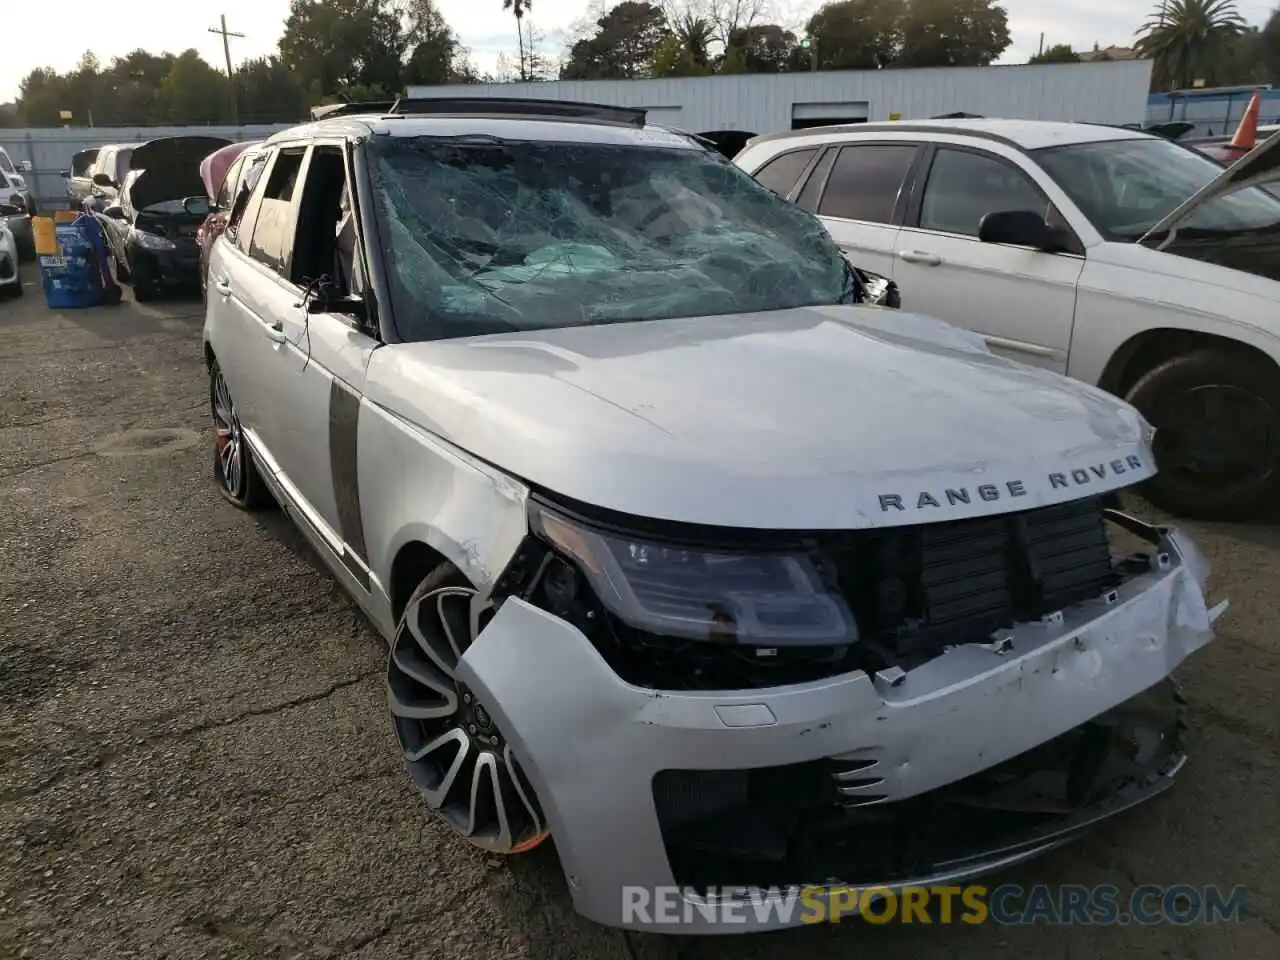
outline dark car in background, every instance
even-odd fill
[[[209,253],[214,242],[225,230],[232,205],[244,182],[262,141],[245,141],[224,147],[209,155],[200,163],[200,175],[211,204],[209,213],[197,232],[197,242],[200,252],[200,280],[202,295],[206,293]]]
[[[154,300],[163,290],[178,287],[196,288],[200,279],[200,253],[195,235],[211,208],[198,172],[201,161],[212,152],[229,144],[226,139],[203,136],[185,136],[154,139],[131,150],[130,170],[120,187],[118,199],[97,214],[105,230],[120,281],[132,283],[136,301]]]

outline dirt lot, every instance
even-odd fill
[[[279,516],[250,519],[220,501],[209,477],[210,434],[197,302],[52,314],[31,286],[23,304],[0,303],[0,674],[0,958],[296,958],[525,957],[548,958],[824,958],[859,954],[925,957],[1137,957],[1280,957],[1280,756],[1279,527],[1197,529],[1232,605],[1217,642],[1183,671],[1193,719],[1193,758],[1174,792],[1070,849],[1013,873],[1012,883],[1245,884],[1251,891],[1245,922],[1214,926],[1104,927],[881,927],[857,923],[717,941],[625,935],[577,920],[549,854],[510,862],[474,853],[431,821],[402,773],[382,703],[382,644]]]

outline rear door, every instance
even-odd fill
[[[913,173],[922,150],[919,144],[902,141],[858,141],[833,146],[813,167],[808,180],[798,194],[798,203],[816,213],[848,258],[858,267],[895,279],[895,246],[908,204]]]
[[[915,192],[907,220],[898,237],[896,279],[912,309],[983,334],[993,351],[1019,361],[1065,373],[1073,323],[1077,284],[1084,266],[1084,249],[1027,166],[1012,157],[974,146],[945,143],[931,149],[921,189]],[[981,242],[978,238],[979,221],[987,212],[1032,210],[1070,234],[1075,253],[1050,253],[1026,247]]]

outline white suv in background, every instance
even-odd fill
[[[33,253],[33,235],[30,219],[36,212],[35,197],[18,167],[4,148],[0,145],[0,204],[6,205],[15,211],[6,217],[8,228],[13,235],[20,253],[25,256]],[[29,170],[30,164],[23,164],[22,170]]]
[[[852,260],[898,284],[905,307],[979,332],[994,351],[1096,384],[1133,402],[1155,427],[1160,472],[1145,491],[1154,502],[1182,515],[1221,519],[1253,516],[1270,507],[1280,489],[1280,203],[1271,186],[1280,174],[1280,137],[1273,137],[1227,171],[1191,148],[1135,130],[1080,123],[968,119],[834,127],[755,138],[733,161],[761,182],[817,215]]]

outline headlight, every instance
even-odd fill
[[[855,619],[842,597],[825,582],[814,559],[801,552],[730,551],[709,548],[666,545],[638,537],[597,530],[538,506],[531,506],[532,530],[577,565],[605,608],[632,627],[656,634],[688,639],[759,646],[824,646],[850,644],[858,640]]]
[[[156,250],[171,250],[176,247],[172,240],[134,228],[130,228],[128,238],[132,242],[145,249]]]

